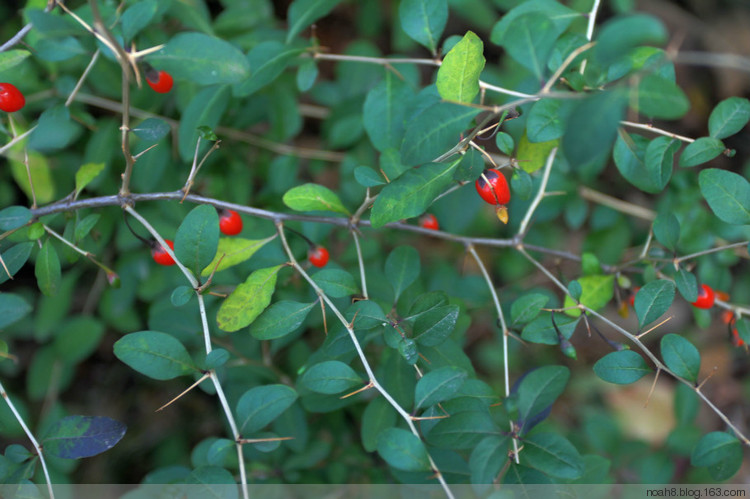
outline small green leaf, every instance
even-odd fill
[[[170,298],[172,303],[175,307],[179,307],[186,304],[195,294],[195,291],[191,287],[187,286],[179,286],[173,290]]]
[[[572,108],[573,101],[569,100],[555,99],[541,99],[532,106],[527,119],[527,136],[529,141],[534,143],[545,142],[561,138],[564,133],[567,116]]]
[[[76,364],[90,356],[97,348],[105,331],[104,324],[96,318],[89,316],[76,316],[67,321],[55,330],[54,347],[60,359],[69,364]]]
[[[505,39],[509,36],[508,32],[517,19],[523,15],[529,13],[541,13],[548,17],[553,23],[553,30],[556,37],[565,32],[573,20],[580,18],[580,13],[575,11],[555,0],[527,0],[523,2],[516,2],[515,7],[509,10],[494,26],[491,33],[491,41],[499,46],[505,44]]]
[[[50,427],[40,443],[44,446],[45,453],[58,458],[69,459],[77,459],[94,456],[111,448],[119,442],[126,432],[127,428],[123,423],[107,417],[73,416],[68,416],[59,420]]]
[[[495,141],[496,145],[500,151],[507,155],[512,155],[514,148],[514,141],[513,137],[506,133],[501,131],[496,134]]]
[[[679,143],[676,139],[672,139],[667,137],[658,137],[650,142],[646,150],[645,159],[645,166],[649,176],[649,182],[653,188],[649,192],[661,192],[668,183],[671,177],[674,161],[674,156],[679,148]]]
[[[691,457],[691,464],[694,466],[712,466],[726,460],[736,460],[739,464],[742,460],[742,446],[740,441],[734,436],[724,432],[710,432],[703,436],[693,450]]]
[[[317,63],[314,58],[299,65],[297,75],[297,88],[302,92],[306,92],[312,88],[319,74]]]
[[[284,266],[279,264],[278,266],[260,269],[255,271],[227,297],[221,305],[217,314],[217,322],[220,329],[229,332],[234,332],[251,324],[263,311],[270,303],[272,295],[275,289],[278,273]]]
[[[696,277],[690,272],[682,268],[681,267],[675,276],[675,283],[678,290],[685,300],[691,303],[695,302],[698,297],[698,286]]]
[[[311,391],[318,393],[333,395],[363,384],[362,380],[352,368],[342,362],[332,360],[322,362],[309,367],[300,378],[299,382]]]
[[[688,340],[677,334],[670,333],[662,337],[660,345],[662,358],[667,366],[673,373],[694,383],[696,382],[700,368],[700,355],[697,348]]]
[[[239,430],[244,434],[251,434],[260,430],[272,422],[294,403],[298,397],[294,389],[288,386],[277,384],[253,387],[244,393],[237,403],[236,411]]]
[[[21,269],[28,259],[34,244],[33,242],[27,242],[12,246],[3,252],[0,256],[5,266],[0,265],[0,284],[6,281],[17,273]]]
[[[538,293],[528,293],[514,301],[511,307],[511,321],[513,325],[527,323],[534,319],[540,312],[542,307],[546,305],[549,300],[549,296]]]
[[[198,277],[202,271],[214,258],[217,252],[219,237],[219,217],[216,209],[210,205],[201,205],[194,208],[186,215],[177,231],[174,242],[174,251],[177,259]]]
[[[556,478],[567,480],[574,480],[582,476],[584,471],[584,462],[577,450],[567,439],[556,433],[535,433],[524,438],[524,451],[521,455],[521,463]]]
[[[664,44],[668,38],[667,30],[659,19],[653,16],[644,14],[637,14],[628,16],[618,16],[603,25],[598,32],[597,43],[593,52],[595,60],[603,66],[607,66],[623,55],[627,53],[637,46],[649,44]]]
[[[394,426],[398,418],[398,414],[384,397],[378,397],[369,402],[363,413],[361,421],[361,435],[362,445],[367,452],[374,452],[377,448],[377,438],[383,431]]]
[[[471,471],[471,481],[472,485],[481,484],[492,484],[502,469],[507,458],[509,438],[505,436],[488,436],[479,442],[471,453],[469,461],[469,467]]]
[[[404,104],[411,101],[414,97],[414,92],[406,81],[400,78],[391,71],[386,71],[384,78],[368,92],[363,108],[362,120],[366,131],[374,147],[382,152],[390,148],[399,148],[403,139],[408,107]]]
[[[277,236],[275,234],[269,238],[258,240],[253,240],[236,237],[231,237],[219,238],[218,247],[215,255],[213,259],[203,270],[201,274],[204,277],[208,276],[216,269],[217,272],[239,264],[248,260],[260,249]]]
[[[671,305],[674,299],[675,293],[675,284],[670,281],[661,279],[650,282],[641,288],[635,296],[634,307],[639,320],[639,328],[642,328],[662,316]]]
[[[473,449],[480,441],[489,436],[500,436],[501,432],[496,426],[488,411],[470,411],[455,413],[446,418],[439,420],[429,431],[426,435],[427,443],[436,447],[454,449],[452,450]]]
[[[438,307],[422,314],[415,320],[413,328],[414,340],[421,345],[426,346],[437,346],[444,342],[453,331],[457,322],[460,308],[456,305],[448,305],[446,306]]]
[[[349,211],[343,205],[337,194],[326,187],[316,184],[308,183],[293,188],[286,192],[282,199],[285,205],[294,210],[299,211],[329,211],[348,215]]]
[[[227,108],[231,97],[230,87],[217,85],[202,89],[195,95],[182,113],[178,133],[178,140],[180,157],[186,162],[192,161],[196,153],[196,146],[200,133],[198,129],[201,126],[216,127]]]
[[[522,339],[530,342],[551,345],[557,345],[560,341],[558,335],[558,330],[564,339],[569,339],[572,335],[581,317],[571,317],[560,314],[556,314],[554,319],[557,330],[554,327],[551,314],[545,312],[545,314],[533,320],[524,327],[522,333]]]
[[[568,293],[573,300],[577,302],[580,302],[583,291],[582,284],[578,280],[574,280],[569,283],[567,287]]]
[[[658,215],[654,221],[653,226],[654,235],[658,241],[670,250],[675,251],[680,235],[680,225],[678,219],[670,212],[666,212]]]
[[[251,73],[249,78],[236,85],[234,95],[240,97],[246,97],[251,95],[271,83],[279,77],[292,59],[302,53],[304,49],[294,48],[289,48],[280,42],[273,40],[259,43],[248,53],[247,58],[248,64],[251,69]]]
[[[251,335],[258,340],[269,340],[282,337],[296,330],[303,322],[317,302],[313,302],[308,304],[284,300],[273,304],[262,313],[250,326],[249,330]]]
[[[43,245],[37,256],[35,268],[35,274],[40,291],[45,295],[52,296],[56,294],[60,284],[61,278],[61,266],[57,252],[52,244],[51,240],[48,239]]]
[[[438,70],[436,83],[439,94],[445,100],[466,103],[471,103],[479,92],[479,77],[485,65],[485,59],[483,55],[483,43],[475,33],[468,31],[461,41],[454,46],[445,56]]]
[[[295,0],[290,4],[287,16],[288,31],[285,43],[289,44],[291,40],[306,28],[319,19],[325,16],[342,1],[340,0]]]
[[[705,163],[715,158],[724,152],[726,148],[722,141],[713,137],[700,137],[686,147],[683,151],[679,159],[679,166],[684,167],[691,167]]]
[[[399,246],[392,251],[386,260],[384,269],[385,277],[390,283],[394,291],[394,303],[397,302],[402,292],[418,278],[421,268],[419,252],[413,246]]]
[[[388,223],[418,216],[424,213],[438,195],[445,191],[453,182],[453,175],[462,158],[460,158],[449,164],[433,163],[410,169],[382,189],[374,203],[370,219],[373,227],[378,228]]]
[[[359,291],[354,279],[350,273],[344,270],[338,269],[325,269],[315,273],[312,277],[314,282],[323,289],[326,294],[334,298],[340,298],[358,293]]]
[[[689,109],[690,104],[684,92],[674,82],[656,74],[649,74],[640,81],[636,91],[637,93],[633,100],[635,104],[634,109],[650,117],[666,119],[677,119],[686,114]]]
[[[601,161],[609,152],[616,137],[619,124],[625,113],[627,101],[622,93],[615,90],[599,92],[583,99],[575,105],[568,118],[566,130],[562,140],[562,145],[565,155],[573,168],[580,167]]]
[[[738,97],[730,97],[720,102],[710,114],[708,125],[710,136],[717,139],[722,139],[738,133],[750,120],[750,100]]]
[[[511,178],[511,191],[517,199],[526,200],[530,199],[533,187],[533,181],[531,176],[525,169],[514,169]]]
[[[616,384],[629,384],[638,380],[652,371],[641,356],[637,353],[631,350],[623,350],[612,352],[603,357],[596,362],[593,368],[596,375],[605,381]]]
[[[386,184],[386,181],[376,172],[372,168],[365,166],[358,166],[354,171],[354,176],[356,181],[361,185],[365,187],[374,187]]]
[[[21,227],[25,225],[33,218],[33,214],[28,208],[21,206],[11,206],[0,210],[0,231],[10,231]]]
[[[48,153],[63,149],[73,142],[78,136],[81,130],[81,126],[72,120],[68,108],[62,105],[58,105],[44,110],[39,118],[38,125],[34,128],[29,137],[28,144],[29,148],[39,152]],[[34,178],[34,187],[39,188],[36,181]]]
[[[139,138],[149,142],[156,142],[165,137],[172,130],[168,123],[158,118],[147,118],[132,129],[132,132]]]
[[[409,431],[398,428],[387,428],[378,435],[377,442],[377,451],[390,466],[396,469],[415,472],[418,471],[426,471],[430,470],[430,464],[428,455],[423,442],[415,435]]]
[[[93,213],[83,218],[77,223],[75,227],[74,234],[75,241],[79,241],[85,238],[90,232],[99,220],[101,216],[99,213]]]
[[[159,380],[166,380],[193,373],[197,371],[185,347],[174,337],[165,333],[153,331],[142,331],[125,335],[114,344],[114,353],[117,358],[135,370],[149,377]]]
[[[122,15],[120,20],[124,42],[130,42],[140,31],[148,26],[156,14],[158,9],[158,4],[156,0],[142,0],[128,8]]]
[[[548,15],[541,11],[525,13],[519,16],[509,25],[502,41],[502,45],[513,59],[533,73],[537,80],[542,81],[548,60],[556,40],[559,35]]]
[[[220,348],[216,348],[206,355],[205,362],[205,369],[216,369],[224,365],[228,362],[230,358],[230,354],[227,350]]]
[[[448,0],[402,0],[399,5],[399,18],[402,29],[408,36],[428,49],[433,55],[437,53],[437,45],[448,20]]]
[[[587,275],[579,278],[577,281],[582,288],[579,301],[581,304],[594,310],[599,310],[611,301],[614,295],[614,275]],[[581,310],[576,308],[564,311],[570,316],[577,317],[581,314]],[[564,307],[574,307],[575,303],[571,297],[566,295],[564,303]]]
[[[570,377],[570,370],[564,366],[546,366],[532,370],[522,379],[518,389],[518,405],[519,417],[522,424],[547,409],[562,394]]]
[[[230,84],[246,80],[250,74],[250,67],[244,54],[234,45],[222,39],[201,33],[193,32],[177,34],[167,42],[164,48],[145,57],[148,62],[158,69],[168,71],[175,79],[181,79],[201,85]]]
[[[427,373],[417,382],[415,392],[415,406],[417,409],[427,407],[451,398],[462,386],[467,379],[468,375],[465,371],[457,367],[451,366],[446,366]]]
[[[0,53],[0,72],[5,72],[11,69],[20,64],[27,58],[31,55],[29,51],[17,49],[13,49]]]
[[[18,321],[30,313],[32,309],[31,305],[21,296],[11,293],[4,292],[0,294],[0,330]]]
[[[436,102],[413,116],[406,126],[406,130],[401,148],[401,160],[408,165],[416,165],[433,161],[458,143],[461,138],[461,134],[468,128],[472,119],[479,113],[476,109],[449,102]]]
[[[92,181],[99,176],[99,175],[105,168],[105,163],[86,163],[79,168],[75,175],[76,189],[75,197],[78,197],[83,189]]]
[[[711,168],[702,170],[699,175],[699,182],[701,193],[708,203],[711,209],[718,218],[729,224],[742,225],[750,224],[750,184],[743,176],[729,171]]]

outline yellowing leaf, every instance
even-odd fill
[[[220,329],[229,332],[234,332],[251,324],[263,311],[270,303],[275,287],[278,273],[283,265],[261,269],[254,272],[230,294],[222,304],[217,314],[217,322]]]
[[[532,143],[529,140],[525,132],[518,144],[517,157],[520,166],[525,172],[532,173],[543,167],[551,150],[559,145],[559,139],[552,140],[544,142]]]
[[[243,238],[229,237],[219,239],[218,249],[214,258],[209,265],[205,267],[201,273],[204,277],[209,275],[215,270],[220,271],[242,263],[250,258],[267,243],[276,237],[275,233],[274,235],[268,238],[259,240],[252,240]]]

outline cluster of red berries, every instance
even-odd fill
[[[0,83],[0,110],[9,113],[18,111],[24,107],[25,103],[25,98],[19,89],[10,83]]]
[[[508,223],[508,213],[505,205],[510,201],[510,192],[507,180],[503,174],[497,169],[486,169],[475,183],[475,187],[478,193],[483,200],[488,203],[496,206],[496,213],[499,220],[504,223]]]

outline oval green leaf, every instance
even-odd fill
[[[244,434],[251,434],[260,430],[272,422],[294,403],[297,398],[297,394],[294,389],[289,386],[278,384],[258,386],[245,392],[239,400],[236,407],[237,421],[240,432]]]
[[[462,387],[468,376],[467,372],[455,366],[446,366],[427,373],[417,382],[415,390],[415,406],[417,409],[427,407],[451,398]]]
[[[582,476],[584,471],[584,461],[575,447],[564,437],[556,433],[536,433],[524,438],[524,450],[521,454],[521,463],[556,478],[567,480],[574,480]]]
[[[642,328],[662,316],[672,304],[675,294],[675,285],[673,282],[661,279],[650,282],[641,288],[635,296],[634,307],[639,320],[639,328]]]
[[[720,102],[710,114],[708,125],[710,136],[719,139],[725,138],[735,134],[741,130],[750,120],[750,102],[747,98],[731,97]]]
[[[35,274],[40,291],[45,295],[50,296],[54,296],[57,292],[61,279],[61,267],[58,255],[50,239],[47,238],[37,256],[35,267]]]
[[[166,380],[198,371],[187,351],[180,341],[168,334],[154,331],[142,331],[128,334],[123,337],[114,344],[114,353],[117,358],[135,370],[149,377],[159,380]]]
[[[10,206],[1,210],[0,211],[0,231],[8,231],[16,229],[23,226],[33,218],[33,214],[28,208],[21,206]]]
[[[722,141],[717,138],[711,137],[700,137],[686,147],[683,151],[679,159],[679,166],[684,167],[691,167],[705,163],[719,156],[726,148]]]
[[[697,348],[688,340],[677,334],[670,333],[662,337],[660,345],[661,353],[663,359],[668,368],[675,374],[694,383],[696,382],[700,368],[700,354]]]
[[[390,253],[385,263],[384,273],[386,278],[390,283],[394,291],[394,303],[397,302],[402,292],[418,278],[421,268],[419,252],[413,246],[399,246]]]
[[[299,381],[309,390],[317,393],[333,395],[363,384],[362,380],[353,369],[343,362],[331,360],[319,363],[308,368],[301,377]]]
[[[317,302],[307,303],[300,303],[292,301],[283,300],[273,304],[262,313],[250,326],[249,331],[252,336],[259,340],[270,340],[282,337],[296,330],[303,322]]]
[[[312,278],[315,283],[322,288],[327,295],[334,298],[340,298],[358,293],[359,291],[352,275],[347,271],[339,269],[324,269],[314,274]]]
[[[616,384],[628,384],[633,383],[652,371],[648,366],[643,358],[637,353],[631,350],[623,350],[614,352],[608,354],[595,363],[593,368],[596,375],[605,381]]]
[[[399,5],[399,18],[402,29],[408,36],[428,49],[433,55],[437,53],[437,46],[448,19],[448,0],[402,0]]]
[[[377,439],[377,451],[390,466],[400,470],[416,472],[417,471],[428,471],[430,468],[430,463],[428,455],[423,442],[415,435],[409,431],[398,428],[388,428],[381,432]]]
[[[282,199],[285,205],[294,210],[299,211],[329,211],[348,215],[349,211],[345,208],[337,194],[326,187],[316,184],[308,183],[293,188],[289,190],[284,194]]]
[[[744,225],[750,224],[750,184],[743,176],[729,171],[717,169],[705,169],[699,173],[699,182],[701,193],[708,203],[711,209],[718,218],[729,224]]]
[[[210,205],[201,205],[194,208],[186,215],[177,231],[174,242],[174,252],[180,262],[193,272],[194,276],[199,276],[201,272],[214,258],[217,252],[219,237],[219,217],[216,209]]]
[[[483,55],[483,42],[473,31],[468,31],[464,36],[445,56],[438,70],[436,83],[439,94],[445,100],[466,103],[471,103],[479,92],[479,77],[485,65],[485,59]]]

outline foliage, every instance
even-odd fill
[[[5,39],[16,37],[0,50],[0,80],[16,85],[28,98],[23,110],[0,116],[0,264],[0,435],[9,441],[0,460],[0,483],[48,483],[86,480],[87,458],[106,451],[115,464],[98,482],[240,483],[245,498],[248,484],[382,482],[438,484],[450,498],[452,485],[472,484],[479,493],[501,483],[605,483],[635,476],[641,482],[703,483],[736,479],[749,442],[734,410],[711,402],[720,382],[708,379],[708,355],[748,359],[738,341],[748,341],[750,185],[738,148],[750,116],[750,100],[722,95],[703,114],[675,70],[681,59],[664,47],[671,36],[658,16],[630,11],[629,2],[614,2],[605,16],[592,0],[406,0],[394,1],[293,0],[285,11],[268,0],[178,1],[133,0],[56,3],[30,0],[18,16],[3,5]],[[617,386],[657,382],[673,401],[674,421],[663,435],[647,441],[632,426],[650,424],[638,416],[626,422],[606,398]],[[509,224],[478,198],[473,184],[486,168],[497,168],[510,179]],[[219,209],[236,210],[245,222],[239,237],[219,233]],[[143,80],[154,70],[168,71],[176,82],[170,94],[154,93]],[[173,240],[176,266],[155,266],[149,247],[166,247]],[[690,309],[704,283],[718,292],[712,310]],[[324,245],[332,256],[324,269],[310,267],[307,250]],[[428,211],[438,217],[440,230],[421,228],[417,219]],[[728,340],[720,339],[719,312],[730,312]],[[695,419],[701,402],[713,413],[713,421]],[[689,116],[696,139],[683,134]],[[685,466],[647,466],[677,460]]]

